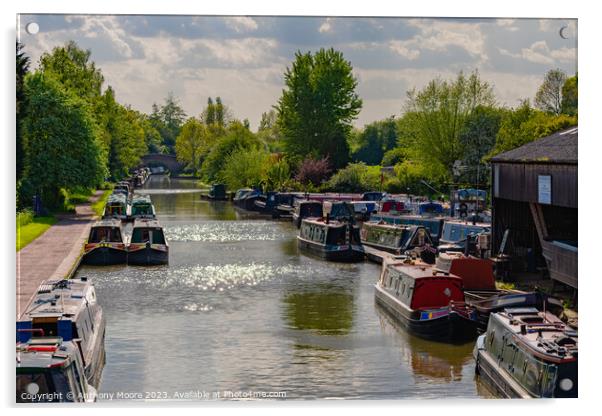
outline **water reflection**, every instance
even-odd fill
[[[462,345],[455,345],[428,341],[410,334],[403,326],[391,317],[389,313],[379,305],[375,303],[375,310],[379,319],[382,331],[396,340],[399,346],[399,352],[403,359],[412,368],[414,376],[430,382],[448,383],[462,380],[464,366],[472,360],[472,342]]]

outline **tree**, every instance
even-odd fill
[[[461,71],[454,81],[450,82],[437,79],[430,82],[420,91],[411,90],[408,94],[408,100],[406,104],[406,111],[412,112],[411,122],[416,124],[412,127],[416,135],[415,141],[412,145],[416,157],[427,165],[434,165],[445,170],[451,178],[454,161],[464,158],[464,145],[460,138],[461,133],[468,118],[477,106],[494,106],[495,102],[492,88],[487,82],[481,81],[477,71],[466,77]]]
[[[163,143],[167,148],[170,154],[174,153],[175,140],[179,133],[181,127],[186,119],[186,114],[171,91],[166,98],[164,103],[159,110],[159,117],[162,123],[161,129],[159,130],[163,139]]]
[[[218,176],[219,180],[225,183],[229,189],[237,189],[245,187],[258,186],[262,185],[266,179],[266,170],[268,166],[269,154],[262,149],[257,148],[251,149],[241,148],[237,148],[225,158],[223,170],[221,170]]]
[[[578,115],[578,76],[576,73],[574,77],[567,78],[562,88],[562,103],[561,105],[563,113],[569,115]]]
[[[365,126],[363,130],[357,135],[357,141],[359,146],[353,153],[352,158],[357,161],[362,161],[370,165],[375,165],[380,164],[385,153],[395,147],[397,139],[396,124],[393,116],[384,120],[374,122]]]
[[[314,54],[297,52],[291,68],[287,68],[284,75],[285,87],[276,107],[278,115],[278,125],[283,138],[287,155],[297,162],[308,157],[319,158],[328,157],[335,168],[343,167],[348,161],[349,147],[347,141],[352,122],[360,112],[362,102],[355,90],[358,81],[353,77],[351,64],[343,58],[343,53],[330,49],[322,49]]]
[[[282,141],[282,137],[277,122],[277,115],[276,110],[272,109],[267,112],[263,112],[261,118],[258,128],[257,137],[262,141],[267,144],[271,152],[281,152],[285,150]]]
[[[241,122],[233,121],[229,126],[226,135],[217,139],[203,162],[201,170],[204,178],[208,181],[215,181],[225,165],[226,158],[235,151],[240,149],[249,150],[262,148],[261,143],[253,133],[244,127]]]
[[[289,180],[291,175],[290,167],[285,158],[277,154],[272,154],[267,162],[267,166],[265,174],[265,186],[267,190],[274,190],[279,191],[283,189]]]
[[[487,165],[483,161],[483,157],[493,149],[500,126],[502,116],[502,112],[495,108],[489,107],[477,106],[474,110],[468,117],[460,134],[460,139],[465,150],[462,163],[466,168],[463,176],[466,182],[472,183],[476,178],[476,185],[480,184],[483,178],[488,178],[487,169]]]
[[[216,123],[215,106],[211,97],[208,98],[207,106],[204,112],[203,113],[202,118],[207,125],[210,125]]]
[[[112,177],[117,180],[128,176],[130,170],[137,166],[140,162],[140,158],[146,153],[148,149],[146,145],[144,130],[140,122],[137,112],[129,108],[116,104],[109,127],[109,131],[113,138],[109,158],[109,166]]]
[[[201,165],[201,156],[204,154],[208,139],[208,131],[204,124],[196,118],[193,117],[188,119],[182,128],[180,133],[176,139],[176,145],[175,147],[177,159],[190,165],[195,175],[199,173]]]
[[[50,206],[55,205],[61,188],[92,187],[100,184],[106,174],[100,155],[98,131],[89,105],[70,91],[66,91],[53,77],[37,72],[27,76],[25,80],[25,92],[28,97],[27,115],[23,123],[23,132],[27,145],[27,161],[25,173],[34,190],[41,193],[44,201]]]
[[[21,125],[22,121],[25,116],[25,110],[27,105],[26,100],[27,97],[24,91],[24,80],[29,70],[30,58],[22,51],[23,45],[17,41],[16,46],[16,177],[18,182],[21,178],[24,169],[25,155],[22,131]]]
[[[380,188],[380,180],[381,176],[379,167],[369,166],[362,162],[357,163],[352,163],[335,173],[330,179],[327,184],[327,189],[337,192],[358,192],[373,191]]]
[[[567,78],[566,74],[559,69],[554,69],[547,72],[542,83],[537,92],[535,98],[535,106],[545,112],[556,114],[560,114],[562,110],[562,89]]]

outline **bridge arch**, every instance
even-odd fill
[[[141,166],[146,166],[150,167],[157,166],[162,166],[168,169],[173,173],[179,173],[186,165],[177,160],[176,156],[167,154],[153,153],[155,154],[148,154],[141,157]]]

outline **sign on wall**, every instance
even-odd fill
[[[552,204],[552,183],[550,175],[538,175],[538,202],[541,204]]]

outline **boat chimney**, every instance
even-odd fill
[[[326,217],[325,223],[328,224],[329,224],[330,218],[330,214],[328,213],[327,212]]]
[[[527,333],[526,329],[526,325],[525,324],[521,324],[520,327],[520,331],[521,335],[526,335]]]

